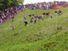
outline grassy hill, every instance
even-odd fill
[[[35,14],[40,15],[44,12],[48,12],[45,10],[39,10],[41,9],[34,10],[26,9],[22,12],[18,13],[15,17],[15,19],[13,23],[11,20],[10,20],[5,23],[1,24],[0,25],[0,51],[68,51],[68,8],[63,8],[61,9],[63,12],[63,14],[59,16],[54,13],[55,10],[48,10],[51,14],[53,17],[53,18],[48,17],[44,17],[44,19],[42,20],[38,20],[37,23],[34,24],[35,23],[30,24],[32,23],[29,23],[28,26],[24,26],[23,19],[24,14]],[[13,29],[10,27],[14,26],[15,28],[15,30],[11,30]],[[28,22],[29,22],[29,21],[30,17],[27,18]]]

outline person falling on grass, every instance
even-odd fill
[[[24,19],[25,21],[27,16],[25,14]]]
[[[37,21],[36,17],[34,20],[34,23],[38,22]]]
[[[24,23],[26,27],[28,24],[28,23],[25,19]]]
[[[60,10],[54,12],[58,15],[61,15],[62,13],[62,11]]]
[[[33,18],[34,17],[30,18],[30,23],[33,23]]]
[[[46,16],[50,16],[50,12],[44,13],[46,14]]]

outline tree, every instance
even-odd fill
[[[16,6],[20,4],[18,3],[22,1],[20,0],[21,1],[18,0],[0,0],[0,10],[3,10],[9,7]]]
[[[24,0],[17,0],[19,4],[23,4]]]

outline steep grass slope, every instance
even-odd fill
[[[45,10],[38,10],[40,9],[34,10],[26,9],[22,12],[16,15],[15,18],[14,22],[13,22],[10,20],[7,22],[0,25],[0,51],[68,51],[68,8],[63,8],[61,9],[63,12],[63,14],[59,16],[54,13],[55,10],[50,10],[48,11],[52,13],[50,14],[54,17],[52,18],[48,17],[44,17],[44,19],[42,20],[38,20],[37,23],[34,24],[33,22],[32,24],[30,23],[28,24],[28,26],[24,26],[23,19],[24,14],[35,14],[40,15],[44,12],[48,12]],[[11,30],[13,29],[10,27],[15,26],[15,30]],[[30,17],[27,18],[28,22],[29,22]]]

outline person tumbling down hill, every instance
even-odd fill
[[[26,14],[23,19],[26,20],[27,16]]]
[[[45,12],[41,14],[44,16],[42,17],[48,16],[46,17],[51,17],[52,19],[52,16],[50,12]]]
[[[28,21],[25,20],[24,23],[25,27],[26,26],[28,25]]]
[[[62,11],[60,10],[54,12],[58,15],[61,15],[62,13]]]
[[[33,23],[33,17],[30,18],[30,23]]]

